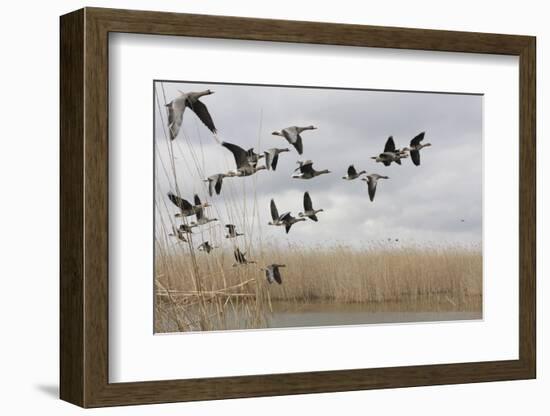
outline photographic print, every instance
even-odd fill
[[[482,214],[483,94],[353,89],[176,81],[155,81],[153,85],[154,139],[154,308],[156,333],[449,321],[482,319],[483,292]]]

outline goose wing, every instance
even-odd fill
[[[357,172],[353,164],[348,167],[347,173],[349,177],[353,177],[357,175]]]
[[[310,196],[308,192],[305,192],[304,195],[303,200],[304,210],[307,211],[311,211],[313,210],[312,201]]]
[[[275,171],[277,166],[278,162],[279,155],[276,153],[273,157],[272,159],[271,166],[273,170],[274,171]]]
[[[274,159],[274,150],[264,151],[266,168],[269,170],[272,168],[272,163]]]
[[[367,179],[368,191],[369,197],[372,202],[374,199],[375,194],[377,185],[377,179],[369,176]]]
[[[217,195],[219,195],[221,191],[223,182],[223,177],[222,175],[218,175],[218,176],[215,183],[215,191]]]
[[[300,165],[300,169],[301,173],[305,173],[312,174],[314,173],[313,166],[312,168],[313,162],[310,160],[307,161]]]
[[[232,152],[238,169],[243,167],[250,166],[249,162],[248,161],[248,155],[246,151],[244,149],[237,145],[230,143],[226,142],[222,142],[222,146],[223,146]]]
[[[202,205],[202,203],[198,195],[196,193],[194,196],[194,202],[196,206],[198,206]]]
[[[235,225],[231,224],[226,224],[225,227],[228,228],[228,232],[230,235],[234,235],[235,233]]]
[[[287,223],[285,226],[285,230],[287,234],[288,234],[292,226],[292,223]]]
[[[299,137],[299,133],[296,127],[292,126],[293,127],[289,127],[285,128],[281,131],[286,140],[290,143],[293,144],[297,141]]]
[[[188,101],[188,106],[197,116],[202,122],[212,133],[216,134],[217,130],[212,119],[210,114],[205,104],[200,101],[201,100],[195,99],[197,100]]]
[[[168,193],[168,197],[172,203],[178,207],[179,208],[185,211],[192,209],[192,205],[186,200],[175,195],[171,193]]]
[[[414,165],[419,166],[420,164],[420,152],[417,150],[410,150],[411,161],[412,160],[414,164]]]
[[[292,144],[300,155],[303,153],[303,146],[302,139],[300,135],[297,135],[297,137],[296,141],[292,143]]]
[[[290,220],[293,218],[290,211],[283,213],[279,218],[281,221],[285,221]]]
[[[272,284],[274,281],[274,276],[273,270],[271,267],[267,267],[265,270],[265,272],[266,278],[269,284]]]
[[[184,110],[185,110],[185,101],[182,99],[176,99],[168,104],[166,104],[168,116],[168,123],[170,139],[174,140],[178,134],[182,123]]]
[[[239,248],[236,248],[234,252],[234,256],[237,262],[242,264],[243,263],[247,262],[246,261],[244,254],[241,252]]]
[[[418,146],[424,138],[425,132],[422,132],[416,136],[410,141],[410,145],[411,147],[416,146]]]
[[[216,180],[217,179],[212,178],[208,178],[208,191],[211,198],[213,196],[214,188],[214,184]]]
[[[387,140],[384,148],[384,152],[395,152],[395,144],[392,136],[390,136]]]
[[[277,282],[279,285],[282,284],[282,280],[281,275],[279,268],[279,267],[276,266],[272,268],[272,276],[275,282]]]
[[[271,214],[273,221],[277,221],[279,218],[278,210],[277,209],[273,198],[270,203]]]

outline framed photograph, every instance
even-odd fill
[[[92,407],[525,379],[536,377],[535,288],[536,209],[535,84],[535,37],[90,8],[61,16],[61,399],[85,407]]]

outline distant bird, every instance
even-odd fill
[[[323,209],[319,209],[315,210],[313,207],[311,198],[309,194],[309,192],[305,192],[303,198],[304,212],[299,212],[298,216],[302,218],[303,217],[307,217],[316,222],[318,221],[316,214],[320,212],[323,212]]]
[[[246,254],[247,253],[242,253],[238,247],[234,251],[234,255],[236,262],[231,266],[235,267],[241,265],[254,264],[257,262],[247,260],[245,256]]]
[[[462,222],[465,222],[465,220],[463,219],[459,220]]]
[[[421,143],[425,135],[424,131],[413,138],[410,142],[410,147],[403,150],[408,150],[414,165],[419,166],[420,164],[420,151],[422,148],[431,146],[431,143],[427,143],[423,144]]]
[[[320,175],[325,174],[332,173],[326,169],[321,171],[317,171],[313,169],[313,161],[309,160],[303,162],[301,161],[297,162],[300,166],[294,170],[296,171],[300,170],[300,173],[296,173],[292,175],[292,178],[303,179],[311,179]]]
[[[401,166],[401,159],[408,157],[404,149],[396,149],[394,140],[391,135],[387,140],[385,145],[384,152],[376,156],[370,157],[377,162],[381,162],[386,166],[390,166],[393,161]]]
[[[222,142],[222,146],[223,146],[233,153],[237,168],[238,169],[228,172],[228,175],[239,176],[239,177],[252,175],[258,171],[266,168],[266,166],[254,166],[250,163],[249,158],[249,153],[239,146],[231,143],[226,142]]]
[[[209,254],[213,249],[217,248],[217,247],[210,245],[209,241],[205,241],[199,245],[197,249],[200,251],[203,251]]]
[[[168,235],[174,237],[175,237],[181,242],[187,242],[186,235],[185,237],[185,232],[179,229],[177,229],[173,226],[172,228],[173,232]]]
[[[283,264],[271,264],[260,270],[265,271],[266,278],[269,284],[271,284],[275,282],[279,284],[279,285],[282,284],[282,279],[281,274],[279,269],[287,266]]]
[[[291,150],[287,148],[271,148],[264,152],[265,158],[265,163],[268,170],[273,169],[271,170],[275,171],[277,166],[279,154],[283,152],[288,152]]]
[[[168,112],[168,123],[170,139],[173,140],[177,137],[183,120],[183,113],[188,106],[198,117],[202,122],[212,133],[216,134],[217,132],[216,128],[207,108],[199,99],[202,96],[213,94],[213,91],[209,90],[198,92],[191,92],[185,93],[179,90],[180,96],[176,98],[166,105]]]
[[[251,166],[256,167],[258,162],[261,158],[264,158],[264,154],[259,154],[254,152],[254,148],[251,148],[246,151],[247,155],[247,159],[250,165],[253,165]]]
[[[379,179],[389,179],[389,177],[374,173],[368,175],[364,178],[360,179],[366,181],[368,186],[368,192],[370,200],[373,201],[376,191],[377,183]]]
[[[303,147],[302,138],[300,134],[301,133],[306,130],[313,130],[317,128],[311,125],[304,127],[293,126],[285,128],[280,131],[275,131],[271,134],[283,137],[288,141],[288,143],[292,144],[300,155],[303,153]]]
[[[169,191],[168,196],[169,200],[180,209],[180,212],[175,215],[177,217],[186,216],[190,216],[195,215],[198,211],[211,205],[207,203],[201,204],[199,198],[199,205],[193,205],[186,200],[177,196],[170,192]],[[195,194],[195,201],[197,200],[198,196]]]
[[[347,175],[342,177],[342,179],[348,180],[352,180],[356,179],[361,176],[361,175],[366,173],[366,171],[364,170],[357,172],[353,164],[348,167],[347,174]]]
[[[226,224],[225,226],[228,230],[228,234],[224,237],[227,238],[235,238],[239,236],[243,236],[245,234],[241,233],[237,233],[235,225],[231,224]]]
[[[296,218],[292,216],[290,212],[286,212],[279,216],[275,203],[273,199],[271,199],[270,207],[271,211],[272,221],[269,222],[268,225],[281,226],[285,226],[286,233],[288,234],[293,224],[300,221],[305,221],[307,218]]]
[[[216,195],[219,195],[221,192],[224,177],[231,177],[235,176],[233,172],[228,172],[227,174],[223,173],[214,174],[203,180],[204,182],[208,182],[209,192],[209,196],[213,196],[215,190]]]
[[[195,222],[191,222],[190,226],[192,227],[196,227],[201,225],[205,225],[211,222],[218,221],[217,217],[211,219],[206,217],[203,212],[202,205],[200,199],[197,194],[196,196],[195,194],[195,206],[197,206],[201,207],[200,209],[196,211],[196,215],[197,221]]]

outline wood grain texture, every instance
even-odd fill
[[[81,406],[88,407],[311,393],[534,378],[536,373],[535,296],[536,203],[535,168],[535,38],[526,36],[458,32],[213,16],[88,8],[61,17],[61,337],[61,398]],[[443,51],[515,55],[520,58],[520,264],[520,339],[519,360],[352,370],[127,383],[108,383],[108,69],[108,32],[119,32],[216,38]]]

